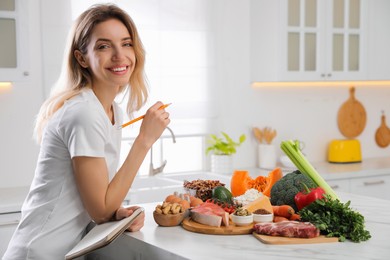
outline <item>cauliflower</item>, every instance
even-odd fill
[[[303,174],[298,170],[287,174],[274,184],[271,190],[271,205],[289,205],[293,207],[295,211],[298,211],[294,198],[296,194],[304,189],[302,183],[306,184],[308,188],[314,188],[318,186],[310,179]]]

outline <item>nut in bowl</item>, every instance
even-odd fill
[[[157,224],[161,226],[168,227],[177,226],[181,224],[181,223],[188,214],[185,212],[174,214],[164,214],[154,211],[153,214],[154,219]]]
[[[244,226],[253,224],[253,214],[242,208],[238,208],[232,215],[231,213],[231,218],[233,223],[238,226]]]
[[[180,225],[184,218],[188,216],[188,210],[183,209],[182,205],[178,203],[163,202],[163,204],[161,205],[157,205],[155,211],[153,212],[153,216],[155,221],[158,225],[167,227]]]
[[[253,221],[256,223],[262,223],[273,222],[274,214],[267,211],[263,212],[259,212],[257,209],[254,213],[253,211]]]

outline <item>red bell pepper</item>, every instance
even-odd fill
[[[324,198],[325,191],[320,187],[310,189],[303,183],[302,183],[304,187],[305,190],[296,194],[294,198],[296,206],[297,206],[298,210],[298,211],[307,206],[316,200]]]

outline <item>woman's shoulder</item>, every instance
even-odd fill
[[[81,92],[81,93],[71,99],[66,101],[63,107],[62,116],[61,115],[62,121],[66,121],[68,124],[69,122],[80,123],[97,122],[101,119],[104,118],[98,105],[99,105],[94,98],[93,94],[91,95],[90,91],[86,90]]]

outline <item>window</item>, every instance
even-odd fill
[[[150,88],[150,100],[143,111],[139,111],[136,116],[145,113],[146,109],[159,100],[172,105],[167,109],[172,117],[170,127],[176,136],[176,143],[173,143],[170,131],[165,131],[162,137],[153,147],[153,166],[158,167],[167,159],[167,164],[163,172],[167,173],[204,170],[206,165],[204,148],[205,136],[212,131],[216,116],[215,100],[216,94],[213,85],[216,81],[215,48],[216,2],[205,0],[193,0],[189,1],[173,0],[165,0],[127,1],[123,0],[114,2],[128,12],[136,24],[146,51],[146,72]],[[125,158],[137,134],[141,123],[139,122],[124,129],[121,161]],[[82,2],[73,0],[71,5],[74,12],[73,18],[97,1]],[[146,157],[140,171],[140,175],[147,175],[149,171],[151,154]],[[123,107],[125,112],[125,103]]]

